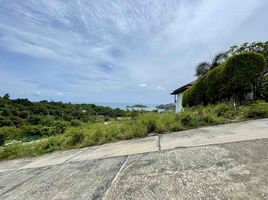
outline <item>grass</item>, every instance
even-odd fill
[[[63,134],[49,137],[42,139],[38,142],[13,144],[0,148],[0,160],[28,156],[35,156],[55,151],[96,145],[123,140],[146,137],[151,133],[156,133],[163,134],[169,132],[185,130],[198,127],[214,125],[226,123],[234,121],[242,121],[247,119],[264,118],[268,117],[268,103],[264,102],[255,102],[257,103],[245,105],[235,108],[230,104],[222,104],[205,106],[199,106],[186,109],[182,112],[178,113],[147,113],[136,115],[130,118],[125,118],[120,121],[110,121],[107,123],[95,123],[91,122],[79,124],[76,126],[69,127]]]

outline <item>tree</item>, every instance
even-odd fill
[[[265,59],[263,55],[253,52],[255,53],[242,53],[231,57],[223,64],[219,66],[208,72],[202,77],[192,86],[185,91],[183,95],[183,106],[193,106],[202,104],[204,105],[211,104],[215,104],[222,101],[229,101],[232,99],[239,103],[244,103],[246,100],[246,95],[252,91],[252,86],[256,80],[260,75],[263,71],[266,65]]]
[[[199,78],[201,78],[203,76],[209,71],[222,64],[226,61],[228,57],[228,53],[226,52],[221,52],[217,54],[216,54],[212,61],[212,63],[206,62],[207,61],[199,63],[196,67],[196,73],[195,75]]]
[[[227,52],[228,55],[230,56],[242,53],[249,52],[256,52],[261,54],[265,57],[266,63],[268,63],[268,41],[264,42],[254,42],[250,43],[246,42],[239,46],[236,45],[231,47]],[[265,68],[264,70],[256,80],[253,84],[253,91],[254,99],[261,99],[263,95],[262,92],[263,92],[264,82],[265,77],[268,76],[268,66],[267,64]]]
[[[263,99],[265,99],[263,100],[268,101],[268,76],[264,77],[264,78],[262,90],[262,94],[261,92],[262,98]]]
[[[228,56],[227,52],[221,52],[217,54],[216,54],[213,59],[212,62],[211,67],[210,65],[210,69],[213,69],[218,66],[222,64],[227,60]]]
[[[207,62],[203,62],[199,63],[196,67],[196,72],[195,77],[196,75],[199,79],[200,78],[206,74],[209,70],[211,65]]]
[[[3,98],[3,99],[8,100],[10,99],[10,95],[8,93],[4,95]]]

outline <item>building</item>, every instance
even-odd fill
[[[176,107],[176,112],[180,112],[183,108],[182,104],[183,92],[193,85],[196,81],[193,81],[175,90],[170,94],[173,95],[174,95],[174,100]]]

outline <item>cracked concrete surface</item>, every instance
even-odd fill
[[[144,155],[136,155],[130,156],[124,168],[114,183],[109,190],[104,199],[162,199],[205,199],[268,199],[268,139],[263,140],[259,140],[217,145],[203,146],[152,153]],[[243,152],[243,149],[247,149],[247,153]],[[257,154],[261,152],[261,155]]]
[[[100,160],[62,164],[63,165],[56,165],[51,167],[39,168],[24,170],[19,170],[12,174],[0,174],[1,180],[1,185],[3,185],[1,199],[14,199],[23,200],[46,199],[50,200],[59,199],[100,199],[109,186],[115,175],[122,165],[125,159],[124,157],[118,157],[116,158],[109,158]],[[4,185],[8,184],[10,179],[15,179],[18,175],[23,177],[23,179],[19,180],[17,185],[13,184],[14,185],[12,190],[6,189]],[[3,175],[4,179],[2,180]],[[26,179],[26,181],[22,180]]]
[[[251,121],[197,129],[133,140],[62,152],[58,152],[35,158],[25,158],[0,162],[0,199],[36,199],[40,200],[53,199],[152,199],[255,199],[268,199],[268,119]]]

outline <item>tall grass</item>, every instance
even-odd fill
[[[61,135],[51,136],[38,142],[15,144],[0,148],[0,159],[6,159],[25,156],[34,156],[60,150],[83,147],[102,144],[122,140],[128,140],[134,138],[141,138],[153,133],[157,133],[161,134],[169,132],[178,131],[199,127],[227,123],[236,120],[243,120],[253,118],[261,118],[268,117],[268,103],[264,102],[257,102],[255,103],[235,108],[230,104],[222,104],[205,106],[199,106],[185,109],[185,111],[178,113],[146,113],[137,115],[130,118],[126,118],[121,121],[111,121],[107,123],[95,123],[91,122],[83,123],[79,125],[70,127]]]

